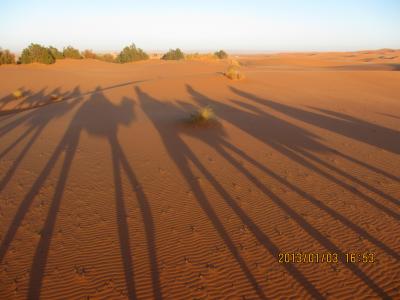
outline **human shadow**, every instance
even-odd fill
[[[188,91],[196,102],[203,106],[210,105],[220,112],[219,116],[224,119],[282,153],[291,159],[298,162],[307,167],[316,170],[320,173],[322,172],[296,154],[295,150],[302,148],[311,146],[315,149],[324,150],[324,146],[311,138],[313,135],[302,129],[268,114],[257,114],[238,109],[234,107],[211,99],[193,89],[191,86],[186,86]],[[316,229],[271,191],[256,178],[227,152],[224,147],[234,152],[241,157],[257,167],[268,175],[287,187],[303,198],[324,211],[334,219],[339,221],[344,225],[359,235],[362,236],[382,249],[394,258],[399,259],[400,255],[395,251],[371,235],[359,226],[311,195],[305,192],[284,178],[278,175],[264,165],[257,162],[241,150],[224,139],[217,140],[207,137],[204,141],[208,143],[215,149],[240,172],[246,176],[253,183],[276,204],[282,209],[312,237],[317,240],[320,244],[330,251],[343,254],[339,247],[331,241]],[[350,270],[376,292],[380,296],[387,296],[383,289],[362,272],[356,265],[346,265]],[[274,128],[271,131],[264,127],[265,123]],[[246,104],[246,108],[250,108],[250,106]],[[324,172],[325,176],[330,175]],[[327,177],[332,180],[334,177]]]
[[[160,115],[161,111],[163,115],[180,117],[186,114],[179,106],[163,101],[157,99],[144,92],[138,87],[136,87],[136,93],[141,105],[142,109],[152,122],[159,134],[161,139],[167,150],[169,155],[179,170],[185,180],[187,185],[191,188],[198,203],[211,222],[216,231],[224,242],[244,273],[248,281],[261,299],[267,297],[260,287],[250,271],[224,226],[211,204],[198,181],[194,180],[195,176],[190,167],[192,163],[204,176],[221,196],[225,202],[238,216],[241,220],[253,233],[260,242],[277,258],[279,249],[266,234],[264,234],[245,212],[241,208],[225,189],[207,169],[200,161],[189,147],[184,141],[180,135],[187,133],[187,127],[181,124],[171,123],[166,123]],[[293,265],[289,264],[283,265],[294,278],[300,284],[315,298],[323,298],[317,288]],[[221,127],[216,126],[210,131],[206,131],[208,141],[214,146],[218,146],[218,141],[224,137],[224,132]]]
[[[111,148],[115,189],[116,211],[116,217],[120,250],[123,263],[124,275],[129,299],[136,299],[136,293],[134,279],[134,273],[128,225],[126,218],[127,213],[124,200],[121,176],[122,170],[125,171],[132,189],[138,200],[144,222],[148,251],[150,258],[151,275],[154,294],[154,298],[161,299],[161,290],[159,280],[159,274],[157,262],[153,219],[148,199],[140,187],[139,182],[122,149],[117,136],[118,128],[129,124],[134,120],[133,107],[133,101],[125,97],[119,105],[115,105],[104,96],[100,86],[91,93],[91,97],[82,104],[73,117],[64,135],[29,191],[22,201],[0,247],[0,261],[2,260],[7,250],[39,190],[43,187],[50,174],[59,160],[63,159],[61,168],[47,214],[34,255],[31,270],[28,294],[28,299],[39,299],[46,265],[57,216],[73,161],[76,153],[82,131],[86,131],[91,135],[99,136],[107,140]]]

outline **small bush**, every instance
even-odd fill
[[[105,54],[97,55],[97,59],[102,61],[109,62],[115,62],[115,59],[113,55],[108,53]]]
[[[20,90],[15,90],[12,94],[15,99],[19,99],[22,98],[23,94],[24,93]]]
[[[51,53],[56,60],[59,59],[63,59],[64,57],[63,53],[56,48],[52,46],[50,46],[49,49]]]
[[[51,94],[50,96],[50,100],[54,101],[62,99],[61,98],[61,96],[57,94]]]
[[[163,55],[161,59],[166,60],[179,60],[184,59],[184,53],[178,48],[176,49],[171,49],[166,53]]]
[[[97,56],[92,50],[88,49],[87,49],[83,51],[82,54],[83,58],[88,59],[96,59],[97,57]]]
[[[55,63],[56,59],[55,58],[52,54],[49,48],[44,47],[38,44],[31,43],[28,47],[23,50],[18,63],[27,64],[36,62],[46,64],[51,64]]]
[[[226,77],[232,80],[239,80],[244,78],[244,75],[239,71],[238,67],[232,65],[230,66],[229,66],[227,70],[224,74]]]
[[[191,114],[190,121],[190,122],[195,124],[204,123],[208,122],[216,119],[214,111],[210,106],[206,106],[206,107],[201,108],[197,111]]]
[[[145,60],[149,59],[149,58],[148,54],[144,52],[141,48],[137,48],[135,44],[131,44],[131,45],[126,47],[120,52],[115,61],[119,63],[124,63],[138,61]]]
[[[214,54],[217,58],[221,59],[225,59],[228,58],[228,55],[225,51],[221,50],[214,53]]]
[[[241,67],[242,65],[238,60],[234,59],[230,59],[229,61],[230,65],[237,67]]]
[[[63,54],[65,58],[78,59],[82,59],[82,57],[78,49],[73,48],[72,46],[69,46],[63,49]]]
[[[15,55],[13,54],[8,50],[2,50],[0,47],[0,65],[5,64],[14,64],[15,62]]]

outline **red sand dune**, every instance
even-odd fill
[[[78,61],[64,60],[50,66],[38,65],[0,66],[0,299],[127,299],[265,299],[301,299],[322,298],[335,299],[400,298],[400,91],[399,52],[383,50],[352,53],[293,53],[239,57],[246,79],[232,82],[220,74],[227,68],[227,62],[165,62],[153,60],[147,62],[121,65],[89,60]],[[338,263],[279,263],[279,253],[317,253],[321,255],[328,252],[338,256]],[[203,127],[188,125],[186,121],[191,112],[206,105],[212,106],[217,116],[218,125]],[[345,262],[346,253],[374,253],[374,262]],[[10,93],[18,89],[24,92],[17,100]]]

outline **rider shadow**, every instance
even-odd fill
[[[267,99],[263,99],[247,92],[242,91],[236,88],[232,87],[230,89],[236,94],[251,101],[273,109],[293,118],[301,121],[346,137],[396,154],[400,154],[400,132],[392,129],[368,122],[364,120],[341,113],[328,110],[318,109],[314,108],[314,110],[321,112],[319,113],[305,110],[293,107]]]
[[[383,140],[391,139],[396,140],[400,139],[400,133],[396,131],[366,122],[346,115],[341,113],[332,112],[325,110],[319,110],[325,113],[337,117],[334,118],[306,111],[269,100],[259,98],[251,94],[244,92],[232,87],[231,90],[241,96],[260,104],[262,104],[305,122],[309,119],[308,123],[319,126],[328,130],[327,124],[337,125],[339,129],[345,125],[347,131],[361,132],[359,134],[353,133],[358,140],[367,135],[368,129],[379,133],[379,135],[385,137]],[[339,156],[345,159],[361,166],[371,171],[384,176],[396,182],[400,182],[399,178],[365,162],[359,160],[337,150],[333,149],[321,144],[318,149],[308,141],[304,144],[297,144],[292,141],[288,148],[293,149],[292,155],[300,157],[293,152],[299,153],[313,161],[348,179],[380,196],[395,205],[400,205],[399,201],[392,196],[378,189],[333,165],[326,162],[308,150],[328,152]],[[314,165],[308,164],[310,167],[324,176],[341,185],[349,191],[354,193],[361,198],[372,205],[375,206],[394,218],[399,219],[399,215],[389,208],[385,206],[348,185],[322,172]],[[256,112],[258,116],[264,117],[271,116],[252,105],[237,101],[232,101],[241,106],[248,106],[252,110]],[[385,147],[385,144],[379,144],[379,141],[374,141],[376,146]],[[295,131],[291,130],[292,134],[285,134],[285,136],[294,136]],[[279,137],[279,143],[282,143],[282,137]],[[342,126],[336,122],[343,122]],[[373,143],[365,140],[364,143]],[[391,150],[396,149],[396,145]],[[345,133],[349,136],[351,133]],[[341,131],[337,129],[339,134]]]
[[[18,101],[18,99],[12,94],[10,94],[0,99],[0,111],[8,104],[13,102],[14,101]],[[21,91],[21,98],[28,96],[32,93],[31,92],[30,90],[25,90],[24,87],[21,87],[17,89],[17,91]]]
[[[198,181],[193,179],[195,175],[189,166],[193,164],[211,184],[220,195],[225,202],[237,215],[246,226],[252,231],[255,236],[273,255],[277,256],[279,252],[278,248],[267,235],[263,233],[245,212],[241,208],[225,189],[207,169],[200,161],[181,137],[182,134],[189,134],[194,128],[189,124],[171,124],[168,126],[160,116],[159,112],[163,112],[163,115],[174,116],[185,115],[185,112],[177,105],[156,99],[144,92],[138,87],[136,87],[136,93],[142,108],[145,113],[153,123],[157,130],[170,156],[186,181],[186,183],[192,190],[200,206],[211,222],[216,231],[224,242],[242,270],[247,279],[260,298],[266,298],[266,296],[259,286],[256,280],[250,271],[213,207],[204,191]],[[214,126],[211,130],[200,128],[196,128],[197,136],[218,151],[225,136],[222,126]],[[312,295],[316,298],[322,298],[321,294],[295,266],[290,264],[283,265],[293,277]]]
[[[91,95],[91,97],[83,103],[75,114],[63,137],[29,191],[21,203],[0,247],[0,261],[3,258],[35,197],[44,185],[56,163],[63,158],[62,165],[48,211],[35,252],[32,264],[30,278],[28,294],[29,299],[39,299],[51,241],[54,231],[57,216],[73,160],[76,153],[82,131],[86,130],[89,134],[101,137],[107,140],[111,148],[115,188],[116,216],[121,257],[123,261],[124,275],[129,299],[136,299],[133,264],[130,246],[130,236],[126,217],[127,213],[125,206],[121,177],[122,169],[126,173],[133,192],[136,194],[143,217],[148,249],[150,257],[150,264],[152,275],[152,281],[155,298],[161,298],[161,292],[157,262],[154,232],[154,225],[148,199],[142,190],[138,187],[140,185],[122,149],[117,136],[119,126],[128,126],[133,120],[133,101],[125,97],[119,105],[112,104],[104,95],[99,86]]]
[[[373,198],[355,188],[350,184],[340,180],[336,177],[320,168],[316,163],[320,164],[373,192],[395,205],[399,205],[398,200],[382,191],[334,166],[317,157],[313,152],[324,152],[333,153],[344,156],[345,155],[324,145],[317,140],[320,138],[307,131],[262,110],[250,104],[237,101],[233,102],[252,111],[251,113],[211,99],[196,91],[191,87],[187,85],[187,90],[200,105],[211,105],[220,111],[225,113],[220,115],[227,121],[251,135],[265,144],[268,145],[292,160],[317,173],[359,197],[371,205],[379,209],[396,220],[400,219],[400,215],[394,211]],[[303,157],[309,158],[313,163]]]
[[[19,165],[26,156],[28,152],[47,125],[52,121],[63,116],[81,102],[82,98],[77,98],[80,93],[79,87],[77,87],[67,96],[74,97],[74,99],[70,101],[62,102],[54,106],[46,106],[39,110],[35,110],[27,115],[29,116],[23,119],[28,128],[13,142],[4,150],[0,154],[0,160],[9,152],[31,135],[28,141],[23,148],[18,156],[14,159],[13,163],[5,175],[0,181],[0,192],[3,190],[12,177]]]
[[[9,133],[14,129],[28,120],[33,116],[37,115],[39,113],[35,110],[31,110],[30,112],[22,113],[23,110],[27,110],[27,108],[23,109],[14,108],[11,112],[4,116],[1,120],[5,120],[7,118],[14,118],[12,121],[0,127],[0,137],[5,135],[5,134]],[[79,87],[75,87],[73,91],[69,93],[67,92],[58,94],[68,100],[74,100],[74,98],[83,96],[82,95]],[[31,97],[34,98],[40,97],[44,97],[45,87],[42,90],[34,94],[30,92],[27,94],[31,95],[27,98]],[[50,115],[52,110],[48,108],[43,110],[43,105],[41,111],[47,111]],[[15,118],[17,112],[22,112]],[[53,91],[58,91],[59,93],[59,88],[57,88]],[[39,117],[40,119],[40,112]]]
[[[277,150],[288,157],[308,167],[312,167],[292,150],[312,148],[313,150],[326,151],[325,146],[321,144],[316,140],[315,136],[302,129],[266,113],[260,111],[248,104],[242,104],[248,109],[252,109],[252,113],[238,109],[234,107],[211,99],[198,92],[188,85],[187,89],[197,103],[203,106],[210,105],[215,108],[218,112],[222,112],[220,116],[232,124]],[[262,164],[256,161],[237,147],[228,142],[226,139],[221,138],[218,140],[208,137],[202,140],[215,149],[240,172],[242,173],[251,181],[266,195],[283,210],[311,236],[327,249],[341,254],[341,249],[310,224],[300,215],[284,202],[255,177],[226,151],[224,147],[232,151],[287,187],[343,224],[358,234],[364,237],[381,248],[396,259],[400,258],[396,252],[372,236],[356,224],[353,223],[345,217],[311,195],[303,191]],[[357,266],[352,265],[346,267],[350,267],[351,271],[375,291],[378,295],[385,296],[386,294],[383,290],[360,270]],[[266,124],[273,129],[265,128]]]

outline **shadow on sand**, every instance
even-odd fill
[[[329,151],[329,149],[318,141],[318,137],[301,128],[295,126],[274,116],[264,112],[249,104],[236,102],[253,111],[253,114],[226,104],[213,100],[198,92],[188,85],[187,89],[189,93],[198,104],[202,106],[210,105],[220,112],[220,117],[283,154],[292,160],[310,169],[352,192],[372,205],[380,209],[395,219],[399,219],[399,215],[372,198],[356,190],[350,185],[341,181],[310,162],[298,153],[321,162],[311,151]],[[337,253],[342,253],[339,247],[316,229],[255,177],[227,152],[225,148],[235,153],[267,174],[315,206],[323,210],[334,219],[339,221],[344,225],[377,246],[396,259],[400,258],[398,253],[371,235],[359,226],[322,202],[275,173],[263,165],[257,162],[241,150],[220,136],[208,132],[207,136],[196,133],[196,137],[202,140],[220,153],[227,161],[252,182],[270,199],[285,212],[312,237],[328,250]],[[355,265],[346,265],[349,269],[377,294],[381,297],[387,297],[385,291],[366,275]],[[242,221],[251,228],[256,237],[260,235],[248,219],[241,217]],[[364,185],[393,202],[397,200],[365,184]],[[221,188],[216,187],[220,192],[226,202],[229,197]],[[271,244],[264,238],[261,242],[268,248]],[[212,177],[206,176],[213,185],[218,185]],[[342,175],[346,174],[339,169],[331,167]],[[234,208],[238,215],[242,214],[238,208]],[[274,250],[269,249],[272,254],[276,254]],[[348,174],[348,178],[356,179]],[[310,292],[310,284],[307,288]],[[315,290],[311,293],[316,295]]]
[[[151,275],[153,288],[154,298],[161,299],[161,291],[156,253],[153,218],[148,199],[142,190],[134,172],[124,153],[117,136],[118,126],[126,126],[134,120],[133,107],[133,101],[125,97],[119,105],[112,104],[101,91],[105,90],[99,87],[90,94],[90,98],[80,105],[63,137],[43,169],[22,201],[10,226],[4,237],[0,247],[0,262],[4,257],[7,250],[31,205],[34,199],[49,177],[51,172],[59,160],[63,159],[61,170],[58,176],[55,191],[52,197],[46,218],[34,256],[31,270],[28,294],[28,299],[39,299],[46,265],[57,216],[74,157],[76,153],[81,133],[84,130],[90,134],[104,138],[111,148],[115,191],[116,209],[120,250],[123,263],[125,278],[129,299],[136,299],[136,294],[134,280],[134,268],[130,246],[130,238],[128,225],[126,219],[127,214],[124,197],[121,178],[122,171],[125,171],[133,192],[137,197],[144,222],[148,251],[150,258]],[[22,116],[20,121],[14,121],[12,126],[16,126],[23,122],[30,124],[27,129],[13,144],[17,143],[32,131],[34,133],[9,171],[1,182],[3,188],[15,170],[19,162],[25,155],[29,148],[43,129],[52,119],[57,117],[69,110],[82,100],[82,94],[77,99],[75,94],[73,100],[60,103],[54,106],[48,106],[30,113],[26,116]]]
[[[127,126],[135,120],[133,99],[124,97],[119,105],[114,104],[103,94],[104,90],[135,83],[131,82],[104,88],[98,87],[93,91],[82,94],[78,87],[64,97],[65,101],[27,112],[0,127],[0,137],[24,124],[28,128],[0,153],[0,160],[23,141],[28,140],[6,174],[0,180],[0,193],[10,180],[21,162],[44,129],[52,121],[71,111],[75,112],[62,138],[28,192],[22,200],[0,246],[0,262],[3,258],[37,195],[48,179],[59,160],[62,165],[36,250],[32,261],[28,294],[29,299],[40,299],[44,275],[57,216],[80,139],[83,130],[91,135],[103,138],[110,145],[115,193],[117,229],[128,299],[137,299],[134,277],[134,263],[132,254],[122,178],[124,172],[138,201],[143,220],[150,262],[153,297],[160,300],[162,296],[156,249],[155,229],[150,202],[143,190],[125,154],[118,138],[119,126]],[[202,163],[181,136],[189,135],[212,147],[233,167],[257,187],[275,205],[289,216],[311,237],[330,252],[343,253],[339,246],[321,232],[255,176],[234,157],[237,156],[260,170],[350,230],[380,248],[395,259],[400,260],[400,255],[351,220],[254,159],[229,141],[222,127],[217,125],[210,130],[196,129],[183,124],[169,123],[159,116],[179,117],[187,114],[185,109],[193,107],[183,102],[175,104],[154,98],[137,86],[135,92],[141,107],[156,129],[170,157],[192,191],[198,203],[229,250],[247,280],[261,300],[267,297],[245,262],[238,249],[199,182],[195,180],[191,165],[198,169],[223,200],[272,256],[277,257],[280,250],[273,240],[264,233],[217,179]],[[209,98],[187,84],[187,91],[196,103],[202,106],[210,105],[216,109],[221,119],[233,125],[302,166],[316,173],[358,197],[398,221],[400,215],[388,207],[335,176],[339,175],[381,197],[392,204],[399,205],[398,200],[318,157],[315,152],[332,153],[397,182],[398,177],[323,145],[318,136],[266,112],[251,103],[261,104],[299,120],[394,153],[399,154],[399,144],[386,142],[399,137],[397,131],[381,127],[346,115],[328,111],[310,112],[258,97],[235,88],[230,88],[236,95],[248,99],[250,103],[236,100],[232,101],[236,106],[226,104]],[[283,264],[288,274],[314,298],[323,299],[325,295],[293,264]],[[384,289],[354,264],[344,263],[347,268],[381,298],[390,298]],[[367,134],[373,129],[381,138],[372,138]],[[327,168],[335,174],[328,173],[322,167]]]

